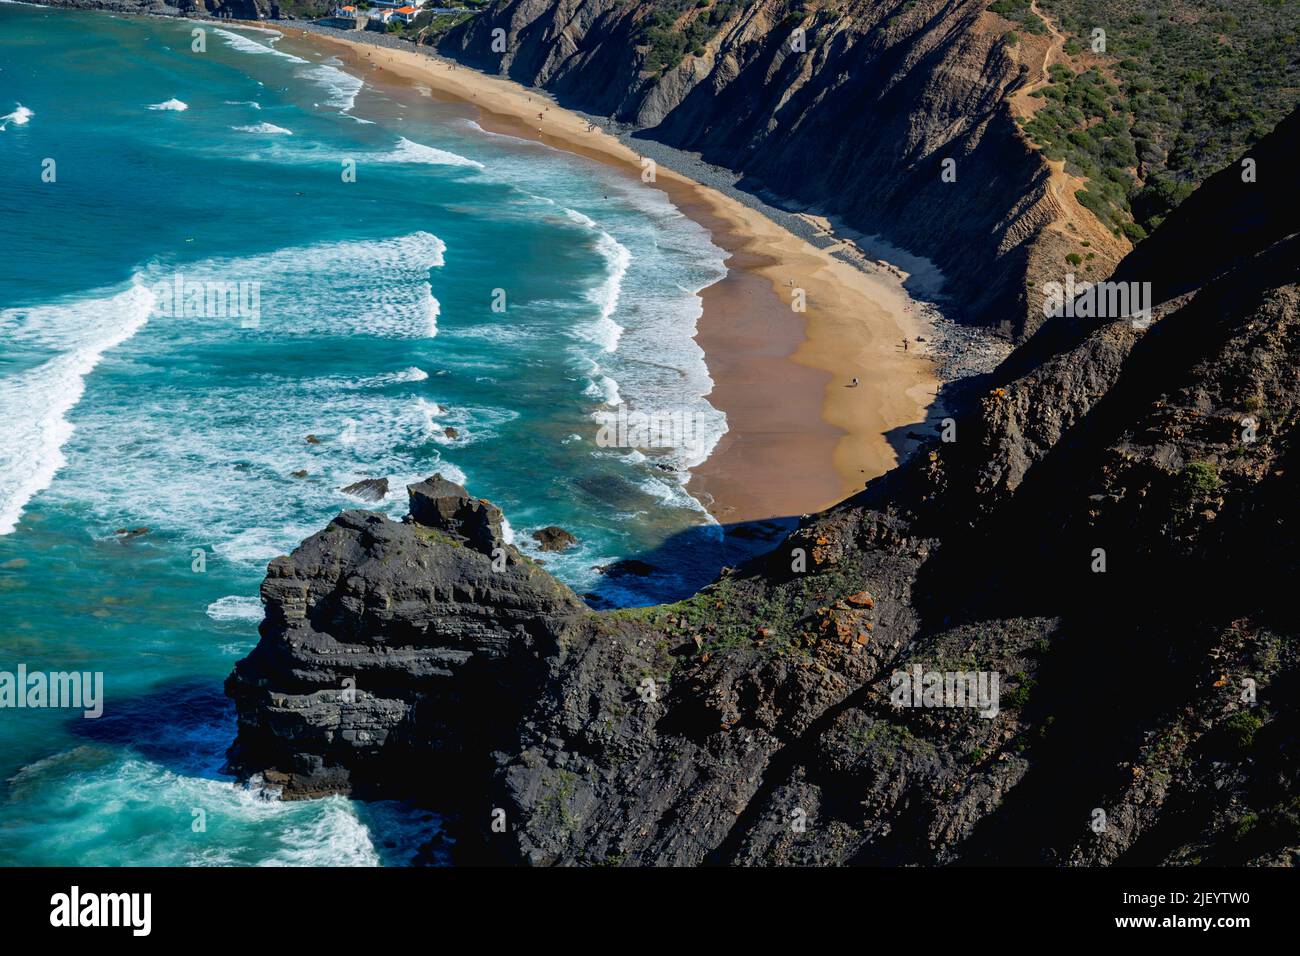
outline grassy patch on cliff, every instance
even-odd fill
[[[688,599],[669,605],[611,611],[607,616],[612,623],[623,619],[645,625],[679,643],[692,642],[691,656],[713,658],[732,652],[755,652],[764,659],[785,655],[808,656],[823,635],[818,634],[815,610],[820,606],[831,604],[844,595],[864,588],[860,576],[837,569],[809,573],[777,585],[761,586],[752,579],[723,578]]]
[[[664,0],[653,13],[642,21],[633,41],[636,46],[647,48],[642,68],[646,72],[660,74],[678,65],[688,53],[698,56],[704,54],[704,45],[715,36],[722,24],[744,5],[738,0]]]
[[[1104,31],[1105,50],[1099,50],[1106,76],[1091,68],[1078,76],[1064,70],[1042,94],[1051,101],[1025,128],[1050,156],[1062,159],[1091,180],[1080,200],[1114,231],[1139,239],[1158,225],[1204,178],[1237,159],[1300,103],[1300,23],[1292,0],[1234,0],[1232,4],[1191,0],[1152,0],[1137,7],[1126,0],[1040,0],[1039,6],[1068,37],[1067,54],[1092,51],[1096,30]]]
[[[987,9],[1017,24],[1027,33],[1042,35],[1048,32],[1047,27],[1039,16],[1032,10],[1030,0],[995,0]]]

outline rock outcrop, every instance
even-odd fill
[[[412,517],[402,524],[372,512],[346,511],[289,556],[273,560],[261,592],[267,613],[257,649],[237,666],[226,686],[239,711],[239,739],[229,758],[234,771],[258,775],[291,798],[338,792],[411,794],[437,779],[456,780],[458,760],[482,761],[488,751],[478,751],[514,729],[520,706],[534,698],[567,620],[588,612],[575,596],[502,539],[500,510],[436,475],[409,488]],[[473,727],[469,757],[454,737]]]
[[[231,767],[301,797],[333,791],[418,798],[450,815],[460,860],[557,864],[1293,864],[1299,857],[1300,630],[1290,599],[1300,547],[1300,238],[1235,222],[1186,218],[1167,228],[1242,237],[1219,268],[1160,304],[1148,329],[1120,320],[1053,319],[1012,355],[958,426],[957,442],[936,444],[841,505],[807,519],[778,547],[676,605],[595,613],[500,538],[499,511],[437,476],[411,488],[412,517],[403,523],[350,511],[268,569],[261,642],[227,681],[240,718]],[[976,708],[897,697],[900,676],[936,673],[996,676],[996,693]],[[1298,123],[1292,117],[1261,145],[1261,155],[1295,155]],[[1257,184],[1269,209],[1291,186],[1277,175]],[[1188,202],[1213,218],[1257,207]],[[1181,255],[1179,238],[1155,233],[1151,248]],[[1148,256],[1146,268],[1177,274],[1177,262]]]
[[[344,493],[373,502],[381,501],[388,493],[389,487],[387,478],[369,478],[347,485],[339,490]]]
[[[532,536],[537,543],[540,550],[545,551],[562,551],[577,543],[576,537],[568,531],[556,526],[549,526],[533,531]]]

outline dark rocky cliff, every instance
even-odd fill
[[[401,793],[452,813],[461,860],[573,864],[1296,863],[1299,847],[1300,628],[1291,596],[1300,548],[1300,238],[1233,219],[1281,206],[1292,186],[1278,169],[1256,182],[1261,202],[1216,204],[1220,181],[1152,236],[1143,270],[1178,276],[1183,234],[1235,237],[1218,270],[1177,281],[1147,330],[1123,320],[1053,319],[1014,353],[958,427],[957,442],[936,445],[837,507],[808,519],[779,547],[677,605],[596,614],[494,536],[491,507],[444,483],[412,489],[414,518],[405,523],[349,511],[269,570],[262,640],[227,682],[240,714],[232,765],[244,776],[262,773],[295,797],[330,791]],[[990,718],[971,710],[891,706],[891,674],[912,667],[1000,674],[1000,710]],[[1260,145],[1260,155],[1293,155],[1300,144],[1295,116]]]
[[[823,209],[867,234],[878,234],[941,265],[956,309],[969,319],[1020,328],[1039,321],[1029,307],[1024,281],[1035,256],[1061,261],[1060,238],[1044,228],[1064,213],[1047,188],[1049,168],[1020,135],[1004,98],[1023,80],[1023,72],[984,0],[910,0],[883,4],[864,0],[815,8],[787,0],[682,9],[671,29],[686,32],[726,10],[725,20],[701,29],[698,52],[660,70],[648,72],[645,24],[664,4],[618,0],[503,0],[440,40],[439,50],[481,68],[553,91],[563,103],[637,125],[644,134],[744,174],[740,186]],[[956,161],[956,182],[941,181],[942,160]],[[806,53],[792,50],[793,30],[804,30]],[[493,36],[504,30],[505,53],[493,52]]]

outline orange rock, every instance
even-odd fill
[[[874,608],[874,597],[868,592],[864,590],[856,593],[845,598],[847,602],[861,607]]]

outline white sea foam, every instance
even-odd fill
[[[331,64],[321,63],[299,70],[299,76],[310,81],[325,90],[327,94],[326,103],[346,113],[354,107],[357,94],[365,87],[363,80]]]
[[[709,233],[675,207],[664,193],[597,171],[604,187],[603,201],[593,204],[588,190],[571,191],[564,180],[548,170],[552,164],[566,161],[521,151],[494,158],[488,175],[514,187],[526,202],[551,207],[584,232],[605,263],[604,275],[583,295],[597,310],[594,321],[575,323],[572,334],[581,342],[570,349],[584,396],[608,409],[617,389],[617,403],[626,403],[631,409],[654,413],[676,408],[691,415],[698,428],[689,447],[657,450],[655,465],[671,467],[682,485],[690,478],[690,471],[712,451],[727,428],[726,417],[707,402],[714,385],[695,335],[703,304],[698,292],[725,276],[725,253],[710,241]],[[554,302],[554,310],[572,310],[572,302]],[[700,506],[686,495],[679,502],[698,511]],[[462,124],[481,136],[485,132],[470,120]],[[628,460],[629,467],[648,470],[651,465]],[[663,497],[664,489],[648,485],[645,490]],[[664,474],[656,469],[650,474],[658,481]]]
[[[187,281],[220,280],[234,275],[247,282],[260,282],[261,329],[287,334],[337,334],[346,332],[397,337],[428,338],[436,335],[440,305],[432,293],[428,272],[444,264],[445,243],[430,233],[419,231],[407,235],[369,240],[351,240],[288,248],[257,257],[206,260],[187,267],[183,275]],[[312,298],[329,303],[329,309],[300,298],[303,288],[312,288]]]
[[[209,605],[206,610],[207,615],[215,621],[247,621],[258,622],[263,618],[263,607],[260,598],[235,595],[230,595],[221,598]]]
[[[481,163],[450,151],[417,143],[402,137],[393,147],[381,150],[346,152],[305,141],[302,145],[275,144],[245,157],[250,160],[294,165],[313,164],[337,166],[341,160],[352,160],[362,167],[371,164],[394,165],[418,165],[472,169],[484,169]]]
[[[90,461],[112,461],[112,467],[88,470],[55,484],[60,501],[91,502],[93,524],[108,529],[130,522],[180,536],[216,557],[248,569],[262,569],[270,558],[287,553],[320,528],[321,517],[338,511],[338,489],[365,474],[410,475],[414,481],[444,467],[431,414],[440,408],[412,393],[427,373],[410,367],[367,376],[266,374],[228,384],[201,376],[203,403],[194,403],[190,383],[141,396],[129,387],[103,396],[82,411]],[[359,272],[369,276],[368,243],[353,243],[330,273],[311,272],[309,255],[295,256],[303,271],[291,281],[281,276],[287,302],[274,323],[267,312],[256,335],[265,339],[316,327],[323,334],[375,332],[360,319],[376,286],[356,287]],[[173,323],[164,333],[174,347],[204,349],[229,340],[230,333],[207,323]],[[448,419],[487,436],[517,413],[505,409],[458,407]],[[405,511],[404,495],[365,506],[397,516]],[[264,256],[225,264],[230,273],[247,274]],[[320,448],[303,441],[309,433],[320,437]]]
[[[590,384],[584,391],[587,396],[597,399],[610,406],[618,406],[621,402],[621,398],[618,383],[607,375],[597,373],[595,377]]]
[[[605,261],[606,266],[605,275],[601,282],[587,292],[586,298],[600,309],[600,314],[595,323],[576,331],[581,337],[598,345],[606,352],[616,352],[624,327],[611,318],[618,307],[623,281],[632,259],[630,251],[586,214],[571,208],[564,208],[563,213],[567,219],[595,235],[595,248]],[[540,196],[547,203],[554,205],[554,201]]]
[[[493,324],[485,324],[459,327],[449,334],[459,338],[478,339],[498,345],[516,345],[538,337],[538,330],[523,324],[505,324],[498,322]]]
[[[266,122],[257,124],[231,127],[236,131],[258,134],[275,135],[293,135],[292,131],[276,125]]]
[[[441,829],[436,815],[410,811],[392,802],[367,804],[363,821],[358,804],[339,796],[307,801],[282,801],[266,785],[244,785],[213,776],[212,771],[221,762],[221,744],[210,735],[227,742],[231,728],[219,724],[195,742],[201,750],[192,775],[132,755],[101,764],[95,752],[82,747],[22,768],[15,778],[28,799],[51,807],[50,819],[43,822],[46,833],[65,856],[83,865],[106,866],[122,861],[122,844],[103,835],[127,829],[133,832],[132,859],[144,866],[377,866],[384,862],[379,847],[398,847],[392,862],[406,862]],[[221,840],[176,840],[162,823],[176,808],[205,807],[209,821],[220,820]]]
[[[35,114],[32,110],[20,104],[15,104],[15,109],[10,113],[0,117],[0,131],[3,131],[10,124],[17,126],[26,125]]]
[[[596,222],[584,214],[574,209],[566,208],[563,211],[567,218],[576,223],[589,229],[594,230],[598,229]],[[550,203],[554,200],[546,200]]]
[[[185,111],[189,109],[188,104],[176,98],[174,98],[158,103],[149,105],[147,108],[154,111]]]
[[[240,24],[230,27],[232,29],[264,34],[269,35],[268,43],[275,43],[284,36],[280,31],[270,28],[250,26],[244,24]],[[191,21],[195,23],[200,21]]]
[[[340,801],[301,824],[286,828],[281,850],[260,864],[264,866],[378,866],[380,862],[368,830],[348,805]]]
[[[155,303],[152,294],[138,285],[124,291],[29,309],[11,309],[0,312],[0,325],[9,341],[60,347],[66,350],[34,367],[0,379],[0,421],[6,423],[0,437],[0,535],[13,532],[25,506],[35,494],[48,487],[57,472],[67,463],[62,450],[75,428],[66,416],[84,394],[85,378],[100,361],[104,353],[130,338],[146,323]]]
[[[397,145],[390,153],[382,154],[382,161],[396,163],[420,163],[438,165],[449,165],[468,166],[482,169],[485,165],[472,159],[444,150],[414,142],[402,136]]]
[[[617,351],[624,327],[612,318],[618,307],[624,278],[632,259],[631,253],[625,246],[587,217],[573,210],[565,210],[571,219],[596,233],[595,247],[605,261],[606,269],[604,279],[586,293],[587,299],[599,308],[599,316],[595,322],[577,330],[579,336],[600,346],[604,352],[611,353]]]
[[[269,44],[261,43],[254,39],[225,29],[215,28],[215,32],[232,48],[252,55],[271,55],[299,65],[296,75],[325,90],[327,104],[345,113],[353,108],[357,94],[364,88],[364,80],[337,67],[338,61],[318,63],[282,51]]]
[[[226,105],[234,105],[247,106],[257,110],[261,109],[260,103],[253,101],[224,101]]]
[[[455,465],[445,461],[441,461],[437,466],[429,469],[430,474],[439,473],[446,479],[463,487],[467,487],[469,483],[466,473]]]
[[[315,526],[306,524],[287,524],[274,527],[259,527],[247,528],[214,545],[213,550],[224,559],[237,564],[261,567],[274,558],[289,553],[306,538],[321,529]]]
[[[383,374],[367,378],[358,383],[362,387],[374,387],[395,384],[420,382],[429,379],[428,373],[422,369],[415,367],[410,367],[396,372]]]
[[[300,57],[280,51],[271,46],[260,43],[251,38],[227,29],[219,28],[214,28],[214,32],[226,42],[228,46],[241,52],[257,55],[269,54],[293,62],[306,65],[309,61]]]

